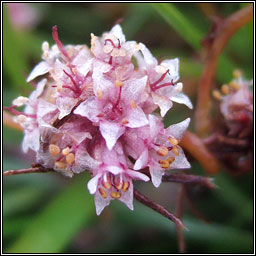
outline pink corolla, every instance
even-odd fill
[[[91,34],[91,49],[84,45],[63,45],[58,36],[57,27],[53,27],[52,35],[56,44],[50,47],[48,41],[42,44],[43,53],[41,62],[35,67],[27,78],[27,82],[37,79],[39,81],[36,88],[29,98],[19,97],[13,102],[13,106],[6,108],[16,115],[15,120],[24,127],[25,135],[23,143],[24,152],[31,150],[36,151],[36,163],[46,168],[54,170],[70,177],[84,171],[89,171],[92,177],[88,184],[88,189],[95,197],[96,211],[99,215],[112,199],[117,199],[126,204],[129,208],[133,210],[133,181],[138,180],[146,182],[151,179],[155,187],[160,186],[162,177],[167,170],[191,168],[179,143],[190,122],[189,118],[180,123],[171,125],[165,130],[162,119],[175,102],[184,104],[192,109],[192,104],[187,96],[182,93],[182,84],[179,80],[179,62],[177,58],[172,60],[164,60],[159,64],[144,44],[126,40],[120,25],[115,25],[111,30],[100,37]],[[25,112],[19,112],[16,108],[26,104]],[[159,106],[161,118],[155,111]]]

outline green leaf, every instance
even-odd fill
[[[69,243],[72,239],[84,225],[88,225],[96,214],[92,196],[88,192],[86,188],[86,180],[83,175],[79,175],[78,180],[72,180],[72,184],[69,186],[55,198],[44,208],[40,214],[33,219],[31,221],[20,238],[9,248],[7,250],[8,253],[60,253]]]
[[[4,66],[9,78],[11,81],[13,86],[17,88],[25,87],[26,85],[24,72],[28,72],[28,64],[22,47],[21,46],[15,31],[14,30],[11,25],[8,16],[6,4],[3,4],[3,62]]]
[[[172,28],[176,30],[184,40],[196,50],[198,50],[201,48],[200,41],[203,37],[203,33],[200,31],[194,26],[191,23],[173,4],[167,3],[153,3],[152,5],[159,13]]]

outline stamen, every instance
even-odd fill
[[[121,190],[123,186],[124,183],[123,182],[120,178],[121,177],[117,177],[115,180],[115,187],[119,190]]]
[[[49,151],[51,155],[58,155],[60,153],[60,149],[57,145],[53,144],[50,144],[49,147]]]
[[[118,87],[124,86],[123,85],[123,83],[121,81],[117,80],[115,82],[115,86]]]
[[[73,153],[69,153],[66,157],[66,161],[69,165],[73,165],[72,164],[75,160],[75,155]]]
[[[133,109],[136,109],[137,106],[135,101],[133,99],[132,101],[131,99],[130,104]]]
[[[154,91],[167,86],[173,86],[174,85],[173,80],[171,82],[162,84],[158,86],[155,86],[152,90]]]
[[[103,179],[102,184],[106,189],[110,189],[112,186],[112,184],[108,181],[109,180],[105,181]]]
[[[115,49],[116,47],[116,46],[112,40],[110,39],[106,39],[105,42],[105,46],[107,42],[110,42]]]
[[[121,196],[122,195],[118,192],[111,192],[111,197],[115,199],[119,199]]]
[[[103,118],[104,117],[104,113],[100,113],[96,116],[99,118]]]
[[[105,200],[108,196],[107,192],[102,188],[99,188],[99,191],[101,195]]]
[[[178,145],[178,140],[176,138],[168,137],[168,141],[174,146]]]
[[[128,181],[126,181],[123,186],[122,190],[125,192],[127,192],[128,191],[130,186],[130,182]]]
[[[12,114],[17,115],[23,115],[27,117],[34,118],[36,118],[36,115],[34,114],[27,114],[19,111],[15,109],[17,106],[18,105],[13,105],[9,107],[3,107],[3,109],[10,111]]]
[[[69,154],[70,150],[69,146],[68,148],[67,146],[66,148],[62,150],[62,154],[65,156]]]
[[[55,163],[55,167],[59,169],[63,169],[67,166],[66,165],[65,163],[60,161],[56,161]]]
[[[222,96],[220,92],[217,90],[213,90],[212,94],[215,99],[217,100],[221,100]]]
[[[158,155],[163,156],[167,156],[169,152],[167,147],[163,146],[160,146],[159,150],[157,152]]]
[[[173,152],[175,156],[179,156],[179,151],[177,146],[174,146],[172,150],[172,152]]]
[[[129,122],[125,117],[122,121],[122,125],[125,125],[129,123]]]
[[[103,91],[102,90],[98,90],[97,92],[97,96],[100,101],[103,97]]]
[[[241,70],[237,69],[236,68],[233,72],[233,76],[236,78],[240,78],[242,75],[242,74]]]
[[[229,83],[229,86],[236,91],[240,89],[240,85],[239,84],[232,81]]]
[[[230,92],[230,87],[227,85],[225,84],[221,86],[221,90],[223,94],[228,95]]]
[[[159,79],[152,84],[150,85],[151,89],[152,89],[158,84],[162,81],[163,81],[165,77],[169,71],[168,69]]]
[[[170,167],[170,165],[168,161],[169,160],[159,160],[159,164],[160,164],[162,168],[167,169],[171,168]]]
[[[81,90],[79,86],[76,82],[72,76],[73,75],[68,74],[65,70],[62,71],[69,77],[76,89],[76,92],[81,94]]]
[[[170,157],[166,160],[168,161],[170,165],[175,161],[175,158],[174,157]]]
[[[58,48],[63,55],[69,60],[70,60],[70,59],[67,52],[64,47],[62,43],[59,39],[58,35],[58,31],[57,31],[58,29],[56,25],[54,27],[53,25],[52,31],[52,35],[53,39],[56,43],[58,47]]]

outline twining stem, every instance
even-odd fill
[[[207,187],[207,188],[212,189],[216,187],[211,178],[200,176],[194,175],[190,175],[183,173],[170,173],[172,174],[167,174],[163,175],[162,180],[164,182],[173,182],[187,184],[196,184]]]
[[[176,225],[181,227],[182,228],[187,229],[179,218],[173,213],[169,211],[162,206],[154,202],[145,196],[135,189],[134,190],[134,197],[140,202],[150,208],[157,212],[163,216],[174,222]]]
[[[53,172],[53,170],[52,169],[48,169],[41,167],[33,167],[31,168],[23,169],[13,170],[9,170],[4,172],[3,175],[4,176],[16,175],[21,174],[39,173]]]
[[[199,83],[198,90],[198,96],[196,109],[195,114],[195,127],[198,134],[202,137],[206,136],[209,130],[211,122],[209,112],[210,112],[211,104],[210,91],[215,73],[219,55],[231,37],[243,26],[253,19],[253,3],[247,6],[228,17],[221,23],[217,29],[214,40],[209,48],[203,72]]]
[[[176,204],[176,213],[177,217],[181,218],[182,217],[183,207],[183,201],[185,193],[185,184],[181,184],[179,188]],[[178,240],[179,253],[185,253],[186,250],[186,246],[183,231],[181,227],[177,225],[176,227],[176,231]]]
[[[207,148],[201,139],[195,134],[189,131],[186,131],[180,143],[179,143],[181,147],[188,151],[195,159],[199,161],[199,162],[203,167],[206,172],[210,174],[215,174],[219,172],[219,163],[217,159],[215,157]]]

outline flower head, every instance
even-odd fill
[[[23,142],[23,149],[26,153],[30,149],[36,152],[37,163],[70,177],[85,170],[89,171],[92,177],[88,184],[88,189],[95,197],[96,211],[98,215],[113,199],[117,199],[126,204],[129,208],[133,210],[133,180],[149,181],[149,175],[156,188],[160,185],[162,177],[166,170],[171,169],[189,168],[190,166],[179,144],[183,134],[189,124],[189,118],[180,123],[172,125],[165,129],[161,118],[153,112],[159,107],[162,118],[175,102],[182,103],[192,109],[192,104],[186,95],[182,94],[182,84],[179,80],[179,59],[165,60],[159,64],[144,44],[126,40],[120,25],[115,25],[111,30],[100,37],[91,34],[91,46],[90,50],[86,45],[63,45],[58,36],[57,26],[53,27],[52,35],[56,44],[50,47],[47,41],[42,44],[43,53],[41,62],[35,67],[27,78],[28,83],[35,79],[39,80],[36,88],[29,98],[19,97],[13,101],[13,106],[7,108],[17,116],[15,120],[24,127],[25,136]],[[26,106],[24,112],[19,112],[15,107]],[[132,58],[137,60],[137,68],[133,63]]]

